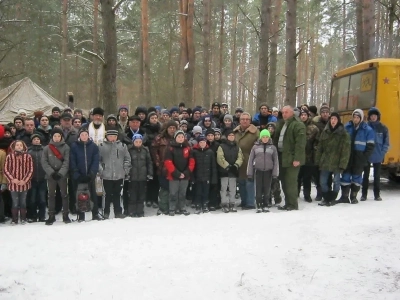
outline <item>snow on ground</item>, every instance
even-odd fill
[[[73,223],[67,226],[58,220],[52,227],[36,223],[23,226],[0,225],[0,299],[239,299],[400,299],[400,209],[398,191],[390,190],[381,193],[385,201],[377,202],[370,199],[357,205],[343,204],[328,208],[300,201],[300,211],[281,212],[272,207],[270,213],[256,214],[254,210],[225,214],[218,212],[200,215],[180,216],[150,216],[156,214],[154,209],[145,211],[150,217],[138,219],[111,220],[100,222]]]

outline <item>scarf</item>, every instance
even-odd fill
[[[93,122],[91,122],[88,127],[89,135],[89,136],[93,141],[96,145],[98,145],[104,140],[105,136],[105,128],[104,124],[101,124],[99,128],[97,130],[94,126]]]

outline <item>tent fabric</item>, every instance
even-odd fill
[[[14,117],[18,115],[18,110],[22,108],[26,110],[28,117],[33,117],[33,113],[36,111],[43,111],[45,115],[51,115],[51,111],[53,107],[58,106],[61,110],[68,106],[57,100],[50,95],[27,77],[19,81],[0,91],[0,123],[5,124],[13,121]]]

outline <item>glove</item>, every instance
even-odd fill
[[[53,172],[51,175],[52,178],[56,181],[60,180],[62,177],[58,172]]]
[[[251,176],[248,176],[248,179],[246,179],[250,182],[253,182],[254,180],[255,179]]]
[[[147,175],[147,179],[148,181],[153,180],[153,176],[149,175]]]
[[[232,166],[230,165],[229,165],[224,169],[228,172],[229,172]]]
[[[237,165],[235,164],[231,166],[231,171],[235,173],[238,172],[238,168],[239,169]]]

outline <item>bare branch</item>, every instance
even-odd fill
[[[253,93],[243,82],[239,80],[239,83],[243,85],[243,86],[253,97],[255,100],[257,98]]]
[[[298,51],[295,56],[296,59],[298,56],[302,51],[307,44],[311,41],[312,37],[311,37],[305,42],[307,43],[304,43]]]
[[[238,7],[239,9],[245,17],[251,24],[255,30],[256,33],[259,39],[260,39],[260,34],[257,28],[253,22],[246,14],[240,6],[239,4]]]
[[[103,57],[102,57],[97,53],[95,53],[91,51],[87,50],[83,48],[82,51],[83,54],[85,54],[85,53],[93,57],[98,59],[98,60],[102,62],[103,66],[105,63],[105,61]]]
[[[301,83],[303,84],[296,85],[296,89],[301,87],[305,85],[305,83]]]

